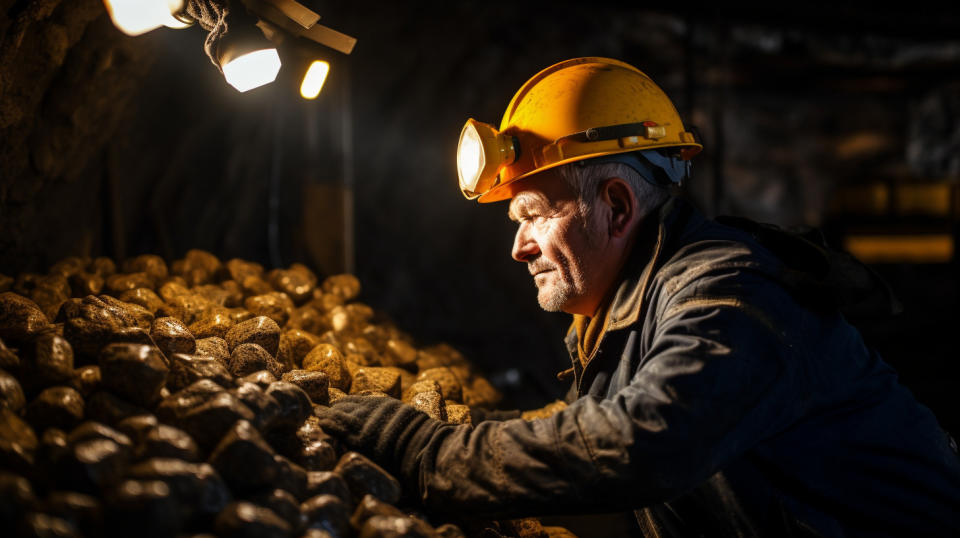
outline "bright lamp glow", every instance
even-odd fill
[[[184,28],[190,25],[174,17],[173,13],[178,13],[184,8],[184,0],[104,0],[105,5],[115,26],[128,35],[137,36],[163,26],[174,28]]]
[[[316,60],[312,62],[304,75],[300,89],[301,96],[306,99],[315,99],[319,94],[321,90],[329,72],[330,66],[328,62]]]
[[[184,21],[174,16],[173,13],[177,13],[179,10],[171,10],[171,14],[167,18],[167,19],[163,24],[167,27],[173,29],[183,29],[192,26],[194,22],[189,20]]]
[[[254,51],[237,57],[222,66],[223,72],[227,82],[241,92],[245,92],[257,87],[274,82],[281,66],[281,62],[276,48],[268,48]]]
[[[472,124],[467,124],[463,130],[461,136],[458,149],[457,160],[460,183],[462,188],[468,191],[475,191],[480,177],[480,173],[484,166],[485,158],[482,145],[479,134],[476,129]]]

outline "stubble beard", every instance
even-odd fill
[[[561,312],[577,294],[577,288],[574,284],[579,284],[581,289],[585,288],[584,276],[567,264],[564,264],[563,271],[558,271],[559,267],[555,264],[544,260],[533,261],[532,267],[539,271],[546,270],[553,270],[556,274],[556,282],[551,286],[546,285],[542,286],[537,285],[538,291],[538,302],[541,308],[548,312]],[[581,214],[581,225],[587,241],[588,248],[592,250],[601,243],[602,231],[598,223],[592,222],[586,214]],[[565,279],[562,275],[567,275],[570,280]]]
[[[557,283],[549,289],[543,288],[538,288],[538,302],[541,308],[548,312],[561,312],[563,308],[571,299],[574,291],[573,287],[569,282],[562,281]]]
[[[535,278],[534,283],[538,290],[538,303],[543,310],[550,312],[561,312],[576,295],[576,287],[571,280],[578,278],[569,267],[559,267],[554,263],[546,262],[546,260],[539,260],[531,266],[534,272],[545,271],[552,273],[553,283],[545,282],[538,285]]]

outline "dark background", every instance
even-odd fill
[[[284,80],[242,95],[229,86],[202,52],[203,30],[159,30],[133,39],[114,29],[99,0],[0,0],[0,274],[40,271],[66,255],[106,255],[121,258],[153,252],[173,261],[191,248],[205,248],[225,260],[237,256],[273,267],[303,261],[321,274],[353,270],[364,284],[363,300],[387,314],[424,344],[445,340],[462,350],[507,392],[510,404],[533,408],[565,389],[553,376],[569,362],[559,341],[568,323],[566,316],[540,312],[527,270],[509,258],[513,229],[503,204],[479,205],[462,199],[456,184],[455,151],[460,128],[468,116],[496,124],[514,92],[538,70],[569,57],[595,55],[619,58],[644,70],[672,97],[686,122],[699,127],[706,149],[696,160],[687,192],[708,215],[735,214],[777,224],[821,226],[838,245],[855,230],[957,234],[960,151],[960,14],[907,7],[860,9],[829,4],[715,10],[633,9],[584,3],[305,2],[323,15],[322,23],[359,38],[352,56],[331,52],[332,71],[319,100],[307,102]],[[856,320],[866,336],[950,431],[960,432],[960,418],[953,395],[957,371],[957,264],[950,262],[877,264],[905,306],[903,314],[890,319]],[[933,214],[869,209],[862,193],[874,186],[944,186],[947,211]],[[347,228],[333,209],[346,207]]]

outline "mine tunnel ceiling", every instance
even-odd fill
[[[750,9],[738,8],[683,10],[660,8],[656,10],[676,17],[686,25],[688,53],[718,58],[722,61],[702,73],[695,73],[700,84],[765,91],[910,92],[935,84],[957,80],[960,75],[960,43],[956,30],[960,25],[960,13],[953,11],[930,15],[915,9],[872,7],[868,10],[833,5],[811,6],[779,6],[775,9],[765,8]]]

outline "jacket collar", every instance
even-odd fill
[[[617,330],[632,325],[638,321],[643,311],[643,300],[653,276],[676,248],[677,240],[706,220],[688,201],[677,197],[672,197],[660,207],[656,226],[648,226],[638,234],[627,262],[621,272],[621,279],[609,304],[609,310],[607,330]]]
[[[651,220],[651,225],[644,223],[635,240],[627,261],[621,271],[619,282],[594,318],[575,315],[571,329],[568,333],[567,343],[572,355],[579,356],[581,364],[586,364],[596,352],[606,333],[634,325],[643,314],[644,297],[654,274],[667,258],[679,238],[700,225],[705,219],[691,204],[682,198],[672,197],[658,209],[656,220]]]

